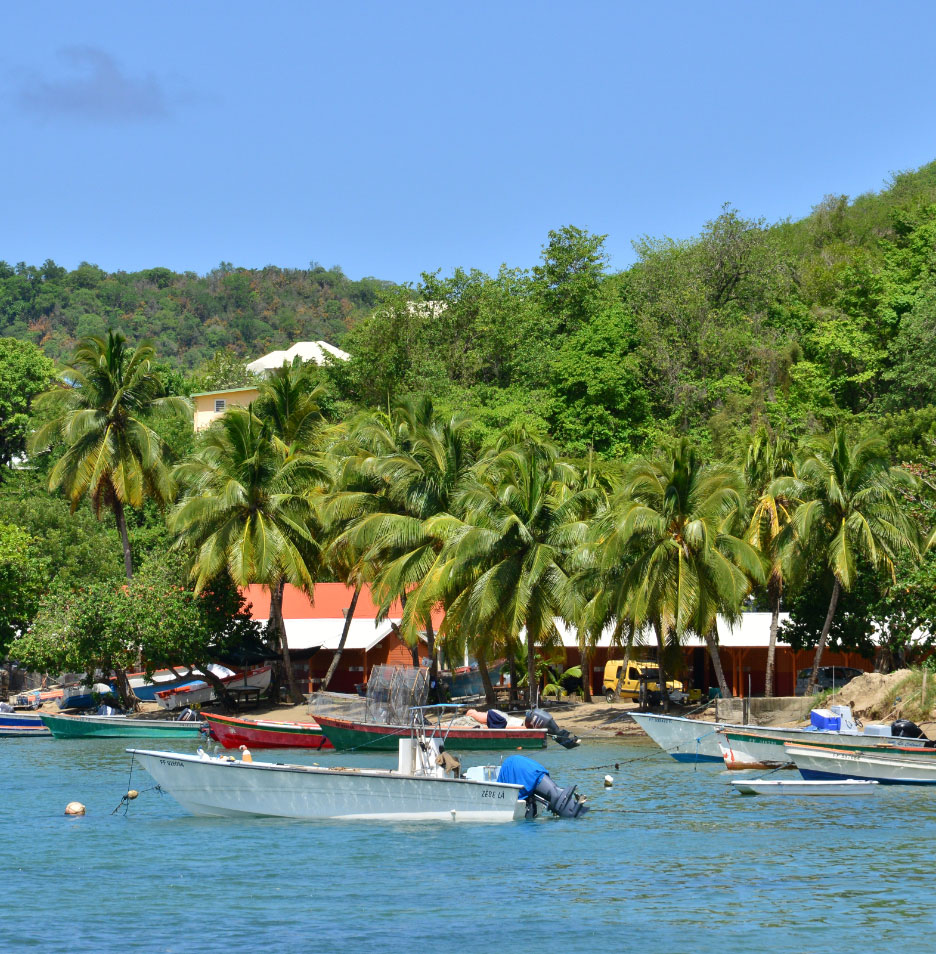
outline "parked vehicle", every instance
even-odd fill
[[[639,699],[641,682],[645,682],[648,696],[647,700],[651,705],[660,702],[659,669],[656,662],[629,660],[626,673],[621,680],[620,698]],[[607,701],[612,702],[615,697],[618,680],[621,676],[624,660],[609,660],[605,666],[603,686]],[[685,693],[683,683],[677,680],[666,680],[671,702],[682,704],[688,701],[688,695]]]
[[[817,691],[823,691],[829,689],[840,689],[853,679],[864,674],[863,670],[850,667],[825,666],[819,668],[819,674],[817,684]],[[795,695],[800,696],[805,695],[812,672],[812,667],[798,671],[795,689]]]

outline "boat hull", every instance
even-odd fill
[[[718,733],[725,725],[720,723],[712,723],[680,717],[642,713],[630,713],[633,720],[668,754],[677,761],[723,763],[723,758],[719,748]]]
[[[332,748],[332,744],[328,740],[317,723],[295,723],[289,722],[279,723],[268,721],[242,719],[224,716],[206,714],[205,718],[212,738],[220,743],[226,748],[237,748],[241,745],[245,745],[249,748],[261,748],[282,749],[289,748],[312,749]]]
[[[867,749],[898,752],[918,751],[921,757],[936,757],[936,749],[923,748],[923,740],[830,732],[819,732],[804,730],[726,727],[721,742],[725,764],[730,769],[774,768],[792,762],[784,747],[786,743],[808,744],[815,742],[823,746],[842,750]]]
[[[936,759],[905,754],[877,753],[864,749],[843,750],[817,745],[803,745],[787,743],[786,752],[793,761],[803,778],[812,780],[837,779],[874,780],[886,785],[936,785]]]
[[[855,780],[847,779],[811,780],[800,779],[788,780],[736,780],[731,781],[732,786],[740,793],[746,795],[774,795],[785,796],[820,795],[827,796],[864,795],[873,794],[879,783],[875,780]]]
[[[200,680],[172,689],[157,691],[155,701],[162,707],[170,710],[209,703],[215,699],[215,689],[204,680]],[[226,687],[231,689],[251,688],[263,691],[270,686],[272,670],[270,665],[249,670],[245,673],[230,676],[222,680]]]
[[[55,738],[143,738],[188,739],[199,738],[200,728],[204,723],[199,721],[183,722],[173,722],[166,720],[153,720],[133,719],[122,716],[75,716],[42,714],[42,722]]]
[[[27,713],[17,712],[0,713],[0,736],[31,737],[52,737],[49,729],[42,723],[39,713],[31,712]]]
[[[412,730],[408,727],[356,722],[316,714],[315,718],[330,743],[338,750],[361,749],[365,750],[396,751],[400,738],[408,736]],[[443,726],[441,733],[447,747],[457,750],[506,750],[546,748],[546,730],[520,728],[500,729],[456,727],[449,729]]]
[[[459,779],[414,776],[378,770],[279,765],[183,755],[176,753],[128,749],[160,786],[191,814],[228,817],[269,816],[301,819],[324,819],[409,821],[504,822],[524,817],[525,803],[518,798],[521,786]]]

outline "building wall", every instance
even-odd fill
[[[735,697],[759,696],[764,695],[767,657],[767,648],[723,647],[719,651],[722,666],[728,686]],[[774,696],[794,696],[797,671],[812,667],[815,652],[813,648],[796,653],[784,645],[776,648]],[[673,675],[689,687],[707,690],[718,685],[710,655],[705,647],[687,647],[683,650],[685,662],[682,672]],[[603,693],[603,675],[606,662],[613,658],[623,658],[622,650],[595,649],[590,665],[591,686],[593,693]],[[872,661],[856,653],[845,653],[828,650],[823,654],[822,666],[844,666],[869,671],[873,668]],[[582,665],[581,655],[577,649],[567,649],[565,667]],[[653,658],[653,647],[641,647],[636,651],[647,658]]]
[[[207,427],[225,412],[215,410],[215,400],[225,400],[225,409],[233,406],[246,407],[260,395],[257,388],[245,388],[243,389],[225,390],[193,395],[194,407],[194,430],[197,432]]]

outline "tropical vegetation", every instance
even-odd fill
[[[767,692],[774,690],[773,650],[779,637],[816,651],[814,672],[828,646],[872,654],[889,667],[929,653],[936,628],[936,558],[931,543],[936,501],[936,164],[895,176],[880,195],[826,197],[804,220],[767,225],[726,206],[693,239],[640,239],[633,265],[610,271],[602,237],[569,225],[549,233],[536,267],[425,273],[414,286],[346,278],[339,269],[243,269],[224,263],[206,277],[156,268],[134,274],[0,263],[0,575],[0,637],[14,657],[50,666],[123,669],[141,653],[148,667],[180,654],[200,663],[227,645],[219,617],[192,642],[170,627],[161,639],[126,608],[141,568],[176,567],[155,589],[183,594],[188,608],[206,607],[205,596],[259,583],[271,592],[271,634],[292,679],[281,608],[286,583],[308,590],[325,579],[373,589],[381,614],[403,602],[402,636],[414,646],[424,637],[433,663],[469,651],[482,665],[521,653],[534,700],[562,626],[576,632],[584,668],[602,632],[626,651],[643,642],[654,647],[665,679],[687,637],[704,640],[722,693],[730,691],[719,662],[715,619],[758,607],[772,613]],[[339,343],[352,357],[320,366],[297,363],[255,380],[244,369],[250,357],[311,337]],[[261,397],[194,436],[188,411],[192,393],[256,384]],[[133,613],[167,611],[141,597]],[[212,605],[237,618],[236,600]]]

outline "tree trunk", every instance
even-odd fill
[[[300,705],[305,700],[295,683],[295,677],[292,669],[284,620],[282,614],[282,608],[285,584],[285,580],[281,580],[273,587],[271,599],[271,617],[275,618],[279,636],[282,657],[290,699],[294,705]]]
[[[322,686],[323,691],[327,689],[336,670],[337,670],[346,642],[358,599],[361,591],[361,586],[357,585],[354,590],[350,605],[346,613],[344,624],[338,647],[334,654]]]
[[[714,636],[713,631],[711,628],[705,635],[705,640],[710,656],[712,660],[722,698],[731,698],[731,694],[729,690],[721,663],[719,649]]]
[[[439,696],[438,673],[438,666],[436,658],[435,645],[435,634],[430,614],[426,621],[426,637],[428,650],[430,658],[430,673],[429,677],[430,689],[430,693],[435,697],[429,701],[437,703],[442,701]]]
[[[537,708],[539,692],[538,680],[536,671],[535,648],[532,635],[528,629],[527,638],[527,657],[528,699],[528,708]]]
[[[771,582],[768,586],[768,594],[771,605],[771,619],[766,668],[765,687],[765,697],[769,698],[773,696],[774,692],[775,660],[776,643],[778,630],[781,594],[781,588],[779,582]]]
[[[226,712],[231,712],[235,711],[236,707],[225,683],[209,669],[207,664],[201,668],[201,678],[213,688],[219,701]]]
[[[113,668],[117,685],[117,690],[123,707],[132,711],[137,711],[139,708],[139,700],[130,686],[126,671],[121,667],[115,665]]]
[[[582,673],[583,701],[587,703],[592,703],[591,682],[591,653],[587,650],[583,652]]]
[[[834,584],[827,614],[816,650],[812,672],[805,692],[807,696],[815,693],[817,686],[819,669],[834,616],[841,591],[841,584],[836,577]]]
[[[658,649],[658,686],[664,713],[668,713],[670,701],[664,664],[664,641],[662,627],[656,623],[655,627]]]
[[[477,659],[479,670],[487,704],[490,708],[496,705],[496,699],[493,686],[490,677],[485,658],[483,653],[477,653]]]
[[[132,557],[129,540],[124,509],[123,504],[114,493],[113,500],[113,510],[120,535],[122,544],[126,577],[128,581],[132,581],[133,573]]]
[[[516,682],[516,672],[515,647],[507,644],[508,664],[508,671],[510,686],[508,707],[515,706],[518,700]]]

